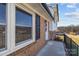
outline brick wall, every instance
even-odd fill
[[[19,50],[12,53],[9,55],[22,56],[27,56],[36,55],[36,54],[45,44],[45,38],[44,25],[44,20],[41,16],[40,21],[40,39],[39,39],[35,42],[21,49],[19,49]]]

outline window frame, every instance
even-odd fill
[[[34,42],[35,42],[35,28],[34,30],[35,26],[35,14],[31,11],[26,8],[25,9],[23,5],[18,5],[20,4],[16,5],[15,4],[15,9],[16,8],[18,8],[26,12],[27,13],[31,14],[32,16],[32,39],[30,40],[26,40],[22,42],[18,43],[18,45],[15,44],[15,49],[17,50],[22,48]],[[15,25],[16,23],[16,22],[15,20]],[[15,27],[15,32],[16,30],[16,29]],[[16,13],[16,9],[15,10]],[[14,19],[16,20],[16,18]],[[16,27],[16,25],[14,26]],[[16,17],[16,16],[15,15],[15,17]],[[15,37],[15,39],[16,39],[16,38]]]
[[[33,15],[27,12],[25,10],[22,10],[21,8],[15,7],[16,8],[16,10],[19,10],[19,11],[24,13],[25,12],[25,14],[28,14],[31,15],[32,18],[32,25],[31,28],[32,28],[32,32],[33,32]],[[16,39],[15,39],[15,45],[17,46],[18,45],[26,42],[26,41],[32,40],[33,38],[32,39],[27,39],[22,41],[22,42],[18,42],[18,43],[16,43]],[[15,32],[16,32],[16,26],[17,26],[17,24],[15,24]],[[16,33],[15,33],[15,38],[16,38]],[[16,19],[15,19],[15,23],[16,23]],[[32,36],[33,37],[32,33],[31,34]],[[16,12],[16,11],[15,11]],[[16,16],[16,15],[15,15]],[[16,18],[16,17],[15,17]]]

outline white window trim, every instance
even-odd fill
[[[17,5],[15,6],[27,12],[32,15],[32,22],[33,20],[32,24],[32,40],[29,40],[25,42],[24,41],[22,45],[22,41],[21,44],[17,45],[15,48],[16,50],[26,46],[30,44],[36,40],[33,38],[34,36],[34,32],[33,34],[34,30],[35,29],[33,29],[35,24],[34,21],[35,23],[34,19],[35,21],[34,17],[35,17],[34,13],[30,11],[26,8],[24,8],[24,7],[20,5]]]
[[[0,51],[0,55],[4,55],[6,53],[10,50],[10,4],[6,4],[6,26],[7,24],[6,31],[7,31],[5,41],[6,39],[7,44],[6,42],[7,46],[6,44],[7,48],[3,51]]]
[[[6,16],[7,18],[7,22],[8,20],[7,25],[7,50],[0,52],[0,55],[7,55],[13,52],[26,46],[34,42],[35,42],[35,13],[34,13],[26,8],[26,7],[19,5],[17,5],[13,3],[9,4],[11,3],[7,4],[8,5],[7,8],[8,6],[7,11],[8,16]],[[15,19],[16,21],[15,14],[15,8],[16,6],[22,9],[23,10],[24,10],[32,15],[33,19],[32,20],[33,24],[32,22],[32,40],[31,40],[24,42],[23,43],[16,46],[15,43],[16,43],[15,40],[15,26],[16,28],[15,23]]]

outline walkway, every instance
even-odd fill
[[[37,56],[65,56],[64,44],[62,42],[56,41],[48,41],[46,45],[43,47],[45,48],[43,48],[38,52]]]

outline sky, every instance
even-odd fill
[[[74,26],[79,25],[79,4],[76,3],[74,4],[61,3],[58,4],[59,12],[59,17],[58,28],[59,26],[63,26],[76,25]]]

